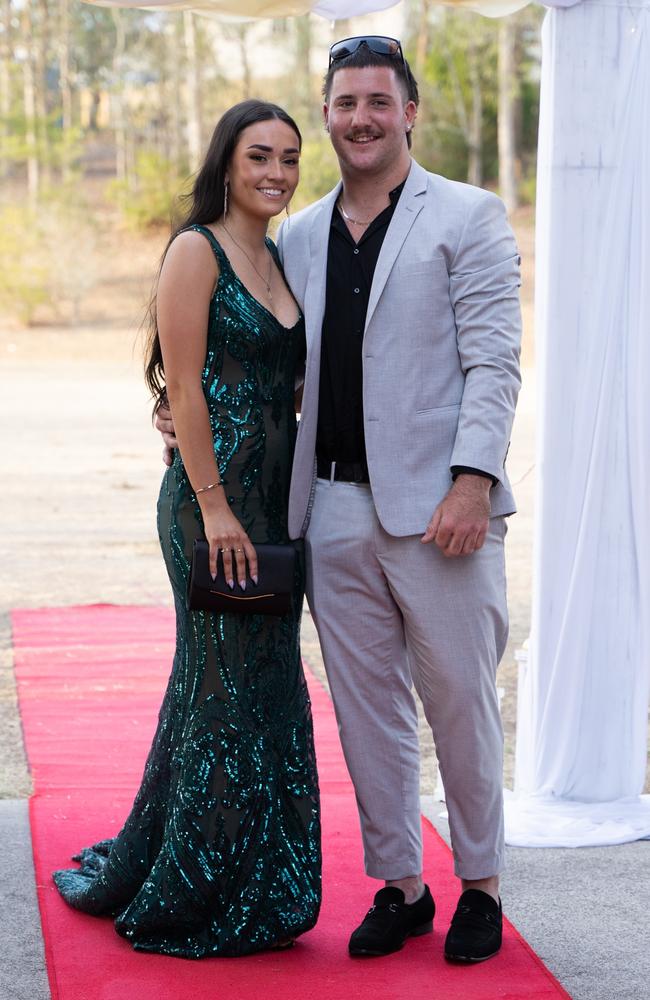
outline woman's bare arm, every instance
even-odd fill
[[[219,482],[220,476],[215,457],[209,415],[201,380],[206,353],[209,305],[218,275],[218,266],[212,250],[203,236],[194,232],[179,234],[170,246],[162,268],[157,295],[157,320],[164,367],[166,388],[176,438],[191,485],[196,492]],[[255,551],[240,523],[231,511],[223,488],[218,486],[197,494],[209,546],[211,572],[215,575],[219,549],[232,549],[235,556],[238,581],[245,587],[247,557],[251,577],[256,580],[257,566]],[[232,582],[233,572],[230,558],[223,557],[226,577]]]

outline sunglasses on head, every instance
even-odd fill
[[[344,39],[334,43],[329,50],[329,66],[354,54],[362,45],[366,45],[369,50],[376,54],[400,61],[405,65],[405,60],[400,41],[394,38],[383,36],[358,36]]]

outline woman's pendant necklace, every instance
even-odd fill
[[[220,224],[236,247],[242,252],[252,267],[265,285],[268,296],[271,302],[273,302],[273,297],[271,287],[273,260],[267,245],[266,249],[269,256],[269,270],[268,279],[265,278],[258,269],[253,261],[244,248],[239,244],[225,224],[222,221]]]

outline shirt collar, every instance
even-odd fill
[[[378,219],[385,218],[385,213],[390,213],[391,218],[406,183],[406,178],[403,182],[389,192],[389,198],[390,204],[370,225],[363,234],[358,243],[355,243],[338,208],[338,198],[334,205],[331,223],[331,228],[341,235],[351,244],[358,247],[365,242],[368,236],[372,236],[376,229],[376,224]]]

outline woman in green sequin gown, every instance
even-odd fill
[[[140,950],[193,958],[211,955],[234,956],[285,945],[315,924],[320,906],[320,832],[318,790],[309,701],[300,660],[299,629],[303,592],[302,555],[299,551],[291,612],[283,617],[187,612],[185,600],[192,544],[207,528],[205,499],[217,490],[201,491],[203,510],[178,449],[162,483],[158,511],[159,535],[175,599],[177,635],[174,663],[140,790],[120,835],[80,852],[78,869],[55,872],[58,891],[71,906],[89,913],[114,915],[116,930]],[[267,277],[235,239],[234,221],[224,229],[224,178],[231,174],[231,197],[239,192],[234,219],[246,222],[247,198],[258,213],[276,214],[288,200],[298,180],[287,183],[284,201],[269,186],[246,189],[246,162],[234,189],[233,160],[253,143],[266,147],[278,135],[300,137],[296,126],[280,108],[250,100],[228,111],[217,127],[204,166],[197,176],[188,222],[182,227],[197,253],[208,245],[217,263],[218,278],[209,301],[205,357],[200,378],[212,436],[211,461],[225,485],[230,520],[239,526],[241,544],[288,543],[287,522],[288,489],[296,428],[294,401],[295,373],[305,355],[303,317],[288,328],[242,283],[215,233],[223,233],[241,272],[258,291],[255,272],[268,287]],[[280,276],[275,248],[266,241],[274,285],[285,305],[290,296]],[[162,373],[162,354],[153,353],[149,369]],[[264,168],[253,156],[251,177]],[[180,422],[169,385],[175,424]],[[162,383],[150,382],[162,394]],[[154,345],[161,344],[155,327]]]

